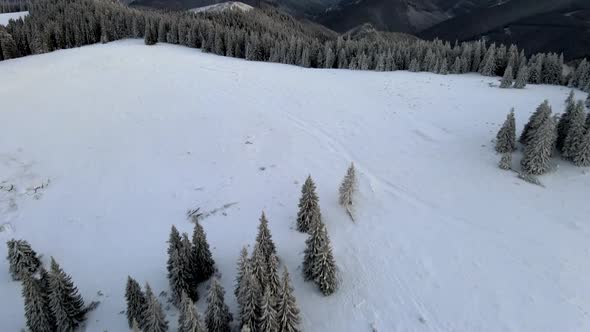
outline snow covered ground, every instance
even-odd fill
[[[21,17],[24,17],[28,15],[28,11],[24,11],[22,12],[2,13],[0,13],[0,25],[7,25],[10,19],[15,19],[15,20]]]
[[[588,196],[590,181],[587,171],[559,161],[559,171],[540,178],[546,189],[526,183],[499,169],[491,141],[511,106],[516,108],[519,130],[536,106],[547,97],[555,110],[562,110],[568,89],[554,86],[529,86],[524,90],[506,90],[489,86],[498,80],[474,75],[446,76],[404,72],[384,73],[337,70],[313,70],[277,64],[257,63],[205,54],[193,49],[167,45],[148,47],[138,40],[98,45],[0,62],[0,178],[1,185],[0,200],[1,242],[13,237],[27,239],[47,263],[53,255],[72,276],[87,302],[100,299],[102,305],[88,317],[88,331],[126,331],[124,288],[128,273],[141,282],[149,281],[157,293],[168,289],[165,267],[167,241],[171,224],[188,233],[193,228],[184,215],[190,207],[216,212],[203,220],[231,310],[238,316],[232,292],[236,261],[241,246],[253,243],[261,210],[266,211],[281,260],[292,272],[305,331],[437,331],[520,332],[588,331],[590,327],[590,233]],[[317,183],[323,216],[333,243],[342,285],[335,295],[324,298],[313,284],[303,282],[300,269],[305,236],[293,230],[301,184],[310,172]],[[25,326],[19,283],[10,280],[6,260],[0,260],[0,330],[17,331]],[[354,225],[337,203],[337,188],[351,160],[357,164],[361,184]],[[167,315],[174,327],[177,315],[172,308]],[[204,309],[204,295],[198,305]]]

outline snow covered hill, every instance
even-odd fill
[[[224,2],[207,6],[195,8],[189,10],[196,13],[203,12],[221,12],[229,10],[240,10],[245,12],[253,9],[253,7],[244,3],[235,1],[227,1],[229,2]]]
[[[7,25],[10,19],[15,19],[15,20],[21,17],[27,16],[28,15],[28,11],[24,11],[22,12],[2,13],[0,13],[0,25]]]
[[[232,293],[236,262],[241,246],[253,243],[261,210],[266,211],[281,260],[291,271],[305,331],[432,331],[524,332],[586,331],[590,330],[590,234],[588,194],[590,178],[586,171],[561,161],[557,172],[541,177],[546,189],[523,182],[512,173],[499,170],[491,141],[509,109],[515,106],[519,130],[535,107],[547,97],[555,110],[561,110],[569,90],[553,86],[529,86],[524,90],[507,90],[489,86],[498,80],[474,75],[439,75],[403,72],[383,73],[340,70],[313,70],[277,64],[252,62],[204,54],[197,50],[170,45],[144,46],[139,40],[91,46],[0,62],[0,121],[2,128],[0,155],[0,241],[16,237],[28,240],[46,264],[53,255],[73,278],[87,302],[98,300],[103,303],[89,317],[87,331],[126,331],[124,289],[127,275],[151,284],[157,294],[168,289],[165,264],[167,240],[172,223],[182,231],[192,231],[185,211],[198,207],[210,214],[203,222],[226,293],[226,300],[237,318],[237,306]],[[304,282],[300,270],[305,237],[294,229],[301,184],[309,173],[316,180],[323,217],[332,240],[342,286],[336,294],[324,298],[313,284]],[[11,281],[6,260],[0,259],[0,331],[17,331],[25,327],[19,283]],[[360,184],[355,224],[337,203],[338,186],[351,160],[357,165]],[[172,327],[176,326],[177,313],[171,308],[167,314]],[[206,303],[202,295],[198,305],[202,313]]]

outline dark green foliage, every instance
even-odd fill
[[[312,223],[316,220],[321,220],[321,217],[319,205],[319,199],[316,193],[316,187],[310,175],[308,177],[302,187],[301,193],[301,197],[299,203],[299,210],[297,218],[297,227],[298,231],[303,232],[309,232],[312,227]]]
[[[72,281],[70,276],[66,274],[52,257],[51,260],[51,268],[49,276],[49,304],[52,315],[55,319],[55,323],[58,331],[73,331],[85,320],[84,301]]]
[[[503,125],[498,133],[497,132],[495,150],[500,153],[512,152],[516,150],[516,129],[514,113],[514,109],[511,109]]]
[[[187,234],[184,233],[180,241],[180,246],[170,253],[169,260],[172,264],[172,268],[168,274],[169,282],[172,293],[172,301],[178,308],[180,305],[181,297],[183,292],[186,292],[189,297],[194,300],[198,300],[197,288],[197,284],[195,261],[193,248]]]
[[[141,325],[143,319],[142,314],[147,302],[145,296],[142,291],[140,285],[132,278],[129,275],[128,277],[125,296],[127,305],[126,315],[127,315],[129,327],[132,328],[134,320]]]
[[[224,297],[225,293],[223,288],[216,278],[212,282],[207,299],[207,309],[205,315],[205,323],[209,332],[228,332],[232,330],[230,324],[233,318],[227,306],[224,301]]]
[[[271,254],[268,264],[267,279],[268,282],[267,285],[270,290],[272,296],[278,296],[280,288],[280,281],[279,274],[278,270],[279,266],[278,258],[273,254]]]
[[[265,285],[268,281],[268,262],[261,247],[257,244],[254,249],[250,262],[252,274],[254,275],[260,285]]]
[[[265,216],[264,211],[261,216],[260,221],[258,228],[258,233],[256,239],[256,244],[258,248],[262,251],[262,254],[265,259],[267,263],[271,255],[276,255],[276,248],[271,235],[270,231],[268,227],[268,221]]]
[[[207,331],[203,322],[201,322],[200,318],[192,300],[190,298],[185,292],[182,295],[181,305],[178,324],[178,332],[203,332]]]
[[[204,281],[210,278],[213,274],[215,270],[214,263],[208,242],[202,225],[195,219],[195,226],[192,239],[193,251],[193,260],[194,258],[193,266],[197,267],[194,272],[198,282]]]
[[[258,327],[257,331],[264,332],[274,332],[278,330],[277,313],[275,307],[276,307],[275,298],[272,293],[270,289],[267,284],[262,297],[260,305],[260,314],[258,318]]]
[[[583,103],[580,99],[576,104],[573,109],[573,111],[569,114],[567,130],[563,144],[562,157],[566,159],[573,159],[578,151],[578,147],[582,142],[585,131],[585,125],[586,117]]]
[[[32,274],[24,274],[22,278],[22,295],[24,299],[26,324],[30,331],[35,332],[51,332],[55,330],[55,328],[52,323],[51,313],[49,312],[48,299],[43,288],[41,281],[36,279]]]
[[[282,284],[277,299],[277,314],[278,332],[296,332],[301,331],[299,327],[300,321],[300,312],[294,295],[294,291],[291,285],[290,277],[287,268],[285,267],[283,274]]]
[[[520,143],[527,145],[532,138],[535,134],[535,132],[547,118],[551,117],[552,110],[549,105],[548,100],[545,100],[536,110],[531,116],[528,123],[525,126],[519,140]]]
[[[153,293],[150,286],[146,282],[146,293],[145,291],[146,299],[146,305],[143,312],[143,322],[140,327],[143,332],[163,332],[168,331],[168,323],[164,312],[158,300]]]
[[[238,301],[238,304],[240,304],[240,300],[239,296],[241,287],[243,280],[244,275],[247,274],[250,267],[248,256],[248,249],[244,246],[241,250],[237,265],[237,275],[235,281],[234,295],[235,295]]]
[[[256,331],[257,323],[257,314],[259,297],[261,296],[260,286],[255,276],[247,269],[242,280],[242,285],[240,288],[239,305],[240,303],[240,318],[242,327],[246,326],[252,331]]]
[[[35,251],[31,247],[27,241],[23,240],[16,240],[12,239],[7,242],[8,251],[9,271],[14,281],[15,280],[20,280],[27,274],[34,274],[41,264]]]
[[[563,153],[563,148],[565,140],[569,130],[570,118],[575,109],[574,91],[572,90],[569,95],[565,102],[566,108],[564,112],[561,116],[558,123],[557,127],[558,131],[558,136],[556,146],[559,151]]]

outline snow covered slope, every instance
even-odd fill
[[[22,12],[2,13],[0,13],[0,25],[7,25],[10,19],[15,19],[15,20],[21,17],[27,16],[28,15],[28,11],[24,11]]]
[[[157,293],[169,289],[166,277],[166,243],[172,223],[182,231],[193,230],[184,213],[191,207],[215,212],[203,221],[231,310],[237,315],[232,289],[240,246],[253,243],[261,210],[266,211],[281,260],[291,270],[305,331],[404,331],[521,332],[588,331],[590,327],[590,234],[588,194],[590,178],[585,171],[562,162],[557,172],[541,177],[547,188],[530,185],[497,168],[491,141],[510,107],[515,106],[519,129],[535,107],[547,97],[556,110],[562,109],[568,89],[551,86],[529,86],[524,90],[506,90],[488,86],[498,80],[474,75],[446,76],[404,72],[385,73],[337,70],[312,70],[277,64],[251,62],[205,54],[197,50],[167,45],[148,47],[138,40],[91,46],[0,62],[0,124],[0,181],[3,189],[14,183],[13,190],[0,190],[0,241],[14,237],[27,239],[47,263],[53,255],[73,278],[87,302],[99,299],[102,303],[89,317],[87,331],[126,331],[124,288],[127,275],[151,284]],[[310,172],[317,183],[323,217],[329,229],[340,273],[341,289],[331,297],[322,297],[314,285],[303,281],[300,269],[305,236],[293,230],[302,182]],[[17,331],[25,326],[19,284],[10,280],[5,259],[0,260],[0,331]],[[351,160],[357,164],[361,184],[354,225],[337,203],[338,186]],[[167,314],[173,328],[177,314],[172,308]],[[204,295],[198,306],[204,310]]]
[[[244,3],[235,1],[227,1],[229,2],[224,2],[207,6],[191,9],[190,11],[197,13],[202,12],[222,12],[228,10],[235,10],[248,11],[254,8],[253,7]]]

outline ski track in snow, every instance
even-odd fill
[[[316,70],[220,57],[170,45],[144,46],[141,41],[123,41],[0,62],[0,115],[7,135],[0,142],[0,185],[14,184],[18,190],[0,191],[0,239],[26,238],[43,257],[56,256],[77,284],[87,303],[99,299],[102,305],[89,316],[87,331],[125,331],[123,286],[128,273],[142,283],[148,280],[157,293],[168,289],[165,270],[165,248],[171,223],[182,232],[193,231],[185,211],[198,208],[208,216],[203,221],[226,295],[226,301],[237,318],[237,305],[232,293],[235,264],[241,246],[253,244],[260,211],[266,211],[282,264],[290,268],[305,331],[324,331],[461,332],[586,331],[590,326],[590,289],[585,281],[590,273],[590,225],[586,222],[590,211],[585,194],[590,187],[588,173],[558,160],[559,170],[541,178],[546,188],[530,185],[497,168],[491,140],[510,107],[515,106],[519,129],[542,99],[548,98],[555,111],[560,111],[569,90],[559,87],[531,86],[519,91],[489,87],[498,79],[472,75],[438,75],[402,72],[382,73],[341,70]],[[322,297],[312,283],[304,282],[300,272],[305,236],[294,230],[301,183],[310,172],[316,182],[323,215],[332,240],[341,283],[339,291],[330,297]],[[0,263],[0,325],[6,331],[17,331],[24,326],[19,284],[10,281],[4,259]],[[337,189],[349,163],[354,162],[358,171],[359,189],[354,208],[355,224],[337,204]],[[177,315],[173,308],[167,314],[173,331]],[[206,301],[200,300],[197,305],[202,313]],[[205,285],[198,288],[204,300]],[[41,91],[32,98],[26,92]]]

